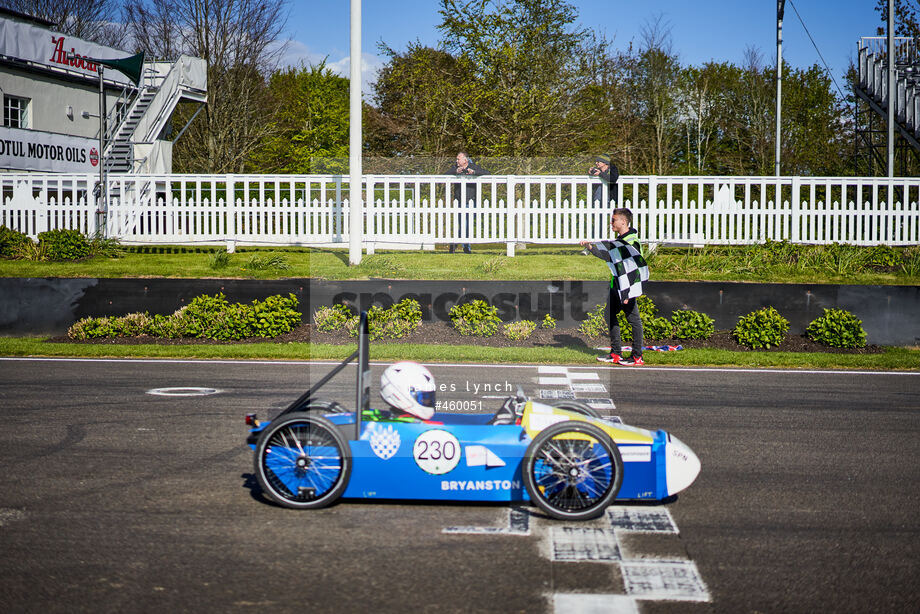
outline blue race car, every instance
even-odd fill
[[[615,500],[663,500],[688,487],[698,475],[701,463],[689,447],[663,430],[651,431],[624,425],[618,419],[602,418],[589,406],[571,400],[549,405],[526,399],[521,393],[508,398],[496,414],[431,413],[421,417],[398,411],[371,410],[366,317],[362,313],[358,350],[270,422],[260,423],[252,413],[245,418],[251,429],[247,441],[255,452],[254,464],[257,480],[266,496],[282,506],[299,509],[322,508],[342,497],[357,499],[532,502],[554,519],[583,520],[597,517]],[[317,398],[315,392],[354,359],[358,359],[357,411],[348,411],[336,402]]]

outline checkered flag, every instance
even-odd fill
[[[637,248],[623,241],[615,240],[613,241],[601,241],[592,245],[592,253],[606,262],[615,278],[615,286],[618,290],[621,301],[637,297],[643,294],[642,282],[649,280],[649,270],[646,262]]]

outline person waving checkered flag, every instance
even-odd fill
[[[594,244],[595,255],[605,261],[610,269],[621,301],[636,298],[643,295],[642,282],[649,280],[649,271],[647,263],[637,248],[623,241],[615,240],[613,241],[602,241]]]
[[[642,255],[637,231],[632,226],[632,212],[626,208],[616,208],[611,217],[611,230],[615,233],[616,239],[593,242],[586,240],[579,242],[585,249],[583,253],[590,253],[606,262],[611,272],[608,305],[609,327],[611,346],[610,354],[598,357],[599,361],[622,365],[637,366],[645,364],[642,357],[643,330],[641,318],[637,305],[637,298],[643,294],[642,282],[649,280],[649,267]],[[622,347],[620,329],[617,317],[621,311],[632,329],[633,344],[631,356],[625,358],[621,356]]]

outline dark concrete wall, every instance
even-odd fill
[[[316,308],[341,301],[365,310],[374,303],[385,307],[407,296],[419,299],[425,320],[447,320],[450,307],[460,300],[483,298],[497,307],[502,319],[540,319],[548,312],[564,326],[572,326],[597,304],[607,302],[607,282],[433,281],[372,280],[364,281],[330,281],[303,279],[269,280],[169,279],[72,279],[0,278],[0,334],[62,334],[77,319],[88,316],[121,315],[139,310],[168,315],[198,295],[222,292],[232,301],[246,302],[276,294],[294,293],[300,301],[303,313],[312,315]],[[790,321],[790,333],[799,334],[825,308],[837,307],[850,311],[862,320],[870,343],[889,345],[914,345],[920,342],[920,286],[864,286],[804,284],[760,284],[713,282],[648,282],[644,287],[665,317],[676,309],[693,309],[714,317],[717,329],[731,329],[741,316],[764,306],[773,306]]]

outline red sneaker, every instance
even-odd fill
[[[641,366],[645,364],[641,356],[631,356],[631,357],[619,360],[618,364],[625,366]]]
[[[618,354],[613,353],[603,356],[599,356],[595,359],[601,362],[617,364],[622,364],[622,357]]]

